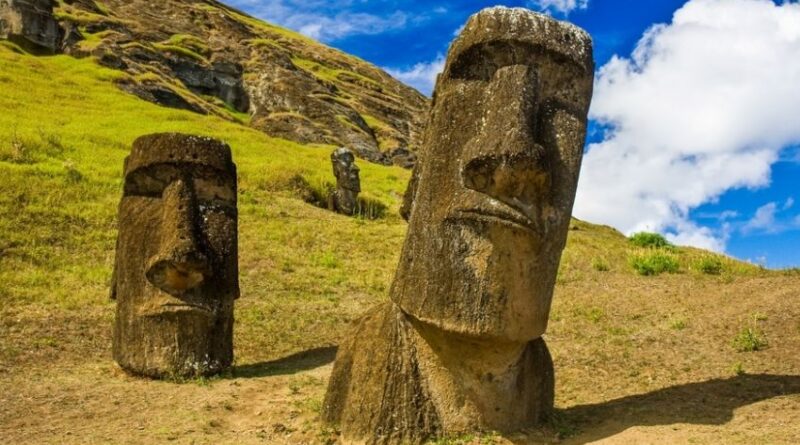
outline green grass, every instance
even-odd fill
[[[643,232],[632,234],[629,238],[630,243],[638,247],[655,248],[663,248],[673,246],[663,236],[657,233]]]
[[[711,275],[721,275],[724,269],[724,264],[721,258],[717,256],[712,255],[708,255],[700,258],[695,264],[695,268],[699,271],[704,274]]]
[[[292,57],[292,64],[310,73],[319,79],[335,83],[345,82],[349,78],[361,81],[376,88],[381,88],[379,84],[374,80],[355,72],[347,70],[330,67],[322,64],[318,62],[300,57]]]
[[[82,29],[82,33],[84,40],[80,41],[79,44],[80,49],[86,52],[90,52],[97,48],[103,41],[106,37],[117,32],[113,30],[107,30],[95,33],[89,33]]]
[[[101,13],[99,14],[91,12],[78,8],[74,7],[63,0],[58,0],[54,8],[54,15],[56,19],[60,21],[65,20],[81,25],[86,25],[101,22],[119,22],[119,20],[109,16],[107,7],[97,2],[93,2]]]
[[[427,442],[427,445],[493,445],[499,443],[500,435],[496,433],[478,433],[474,434],[468,434],[452,437],[441,438]]]
[[[396,138],[397,130],[381,120],[369,114],[363,113],[361,116],[367,124],[373,131],[378,142],[379,148],[381,151],[385,152],[400,146],[400,142]]]
[[[748,324],[741,329],[734,337],[732,341],[732,346],[739,352],[753,352],[765,349],[768,345],[766,334],[760,326],[760,323],[765,321],[769,318],[761,313],[756,313],[750,317]]]
[[[260,47],[266,47],[281,48],[276,41],[272,39],[260,38],[251,39],[246,42],[250,45],[257,48]]]
[[[205,41],[193,35],[185,34],[174,34],[163,44],[174,46],[181,47],[189,50],[198,55],[202,55],[204,58],[210,56],[210,50]]]
[[[153,47],[158,50],[164,52],[172,53],[178,55],[182,55],[193,59],[199,62],[203,63],[207,63],[207,58],[191,49],[185,47],[172,44],[156,43],[158,44],[153,44]]]
[[[55,307],[76,311],[89,306],[108,307],[107,286],[114,254],[116,210],[121,193],[121,165],[134,138],[145,134],[172,130],[221,138],[230,144],[239,170],[241,259],[243,287],[262,295],[281,294],[280,302],[244,299],[239,315],[261,329],[276,322],[272,319],[258,319],[254,314],[317,307],[315,316],[299,317],[292,322],[299,325],[318,323],[317,315],[331,313],[335,304],[326,297],[309,303],[309,296],[319,291],[324,296],[353,290],[367,298],[382,296],[389,278],[381,271],[393,269],[396,252],[352,252],[355,244],[370,245],[385,239],[397,241],[404,233],[404,224],[395,216],[409,173],[405,170],[361,163],[363,196],[388,207],[387,219],[371,222],[337,215],[302,203],[291,188],[291,178],[300,176],[315,184],[330,180],[330,146],[307,146],[269,137],[257,131],[220,118],[160,107],[143,101],[118,89],[113,83],[126,74],[100,67],[89,60],[64,56],[38,57],[19,54],[0,46],[0,188],[0,265],[0,297],[4,310],[16,305]],[[326,252],[335,252],[341,268],[351,272],[331,275],[327,266],[313,259]],[[281,329],[288,348],[295,334]],[[290,264],[296,272],[288,273],[273,265]],[[297,258],[296,251],[310,251],[309,258]],[[387,263],[375,271],[375,263]]]
[[[764,349],[767,345],[767,341],[764,332],[755,326],[749,326],[742,329],[734,338],[732,343],[734,348],[739,352],[755,352]]]
[[[676,256],[662,251],[649,252],[636,254],[630,258],[630,265],[639,275],[648,276],[658,275],[662,273],[676,273],[680,270],[680,265]]]
[[[600,272],[606,272],[610,270],[610,266],[607,260],[602,257],[594,257],[591,264],[593,269]]]
[[[688,325],[686,320],[682,318],[675,318],[670,321],[670,329],[680,331],[680,330],[684,330],[687,326]]]

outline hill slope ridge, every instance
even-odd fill
[[[142,0],[57,0],[55,14],[63,30],[62,51],[77,57],[93,57],[104,66],[126,72],[128,76],[118,82],[124,89],[148,101],[242,122],[268,134],[304,144],[321,144],[350,147],[361,157],[373,162],[411,167],[428,106],[426,98],[373,65],[296,33],[254,18],[238,10],[213,0],[165,0],[157,2]]]

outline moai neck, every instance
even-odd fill
[[[470,431],[478,427],[502,430],[506,427],[510,429],[528,420],[531,411],[523,407],[528,404],[526,387],[529,376],[523,374],[530,371],[528,356],[530,342],[521,343],[482,339],[451,333],[412,319],[412,324],[418,336],[417,345],[422,374],[431,383],[429,387],[435,400],[446,400],[461,399],[440,406],[439,414],[445,431]]]

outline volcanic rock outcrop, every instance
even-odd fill
[[[511,432],[540,423],[553,408],[554,368],[544,339],[557,270],[566,239],[583,151],[593,80],[591,37],[577,27],[528,10],[495,7],[472,16],[449,50],[446,66],[437,83],[432,113],[420,156],[408,232],[388,304],[370,312],[340,347],[323,408],[323,419],[339,425],[344,443],[391,444],[420,444],[439,436],[462,434],[478,430]]]
[[[44,50],[51,53],[58,50],[62,32],[53,14],[54,0],[0,0],[0,39],[8,39],[27,47],[32,47]]]
[[[25,28],[26,35],[34,35],[46,45],[77,57],[93,57],[103,66],[127,72],[118,82],[121,88],[151,102],[239,121],[273,136],[298,142],[347,146],[359,157],[376,163],[412,166],[428,105],[426,98],[374,66],[296,33],[258,20],[240,11],[213,0],[103,0],[64,0],[56,4],[55,12],[61,31],[50,13],[48,22]],[[47,5],[51,0],[0,0],[0,31],[10,22],[3,14],[4,5]],[[51,39],[56,30],[64,36],[60,41]],[[39,17],[30,12],[24,17]]]
[[[232,333],[234,300],[239,296],[238,270],[237,189],[236,169],[228,145],[214,139],[177,134],[154,134],[137,139],[125,163],[123,196],[119,206],[119,232],[111,294],[117,301],[112,353],[120,366],[131,373],[153,377],[188,377],[218,373],[229,366],[233,359]]]

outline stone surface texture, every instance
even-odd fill
[[[482,431],[512,432],[541,423],[553,407],[554,368],[542,335],[546,330],[557,269],[566,240],[584,146],[593,79],[591,37],[577,27],[524,9],[495,7],[472,16],[449,50],[446,66],[437,83],[430,119],[407,202],[409,229],[390,295],[392,302],[369,313],[359,323],[348,344],[341,345],[323,408],[323,418],[340,426],[344,443],[390,444],[421,443],[436,437]]]
[[[48,52],[56,52],[59,48],[62,32],[53,14],[54,0],[0,0],[0,39],[8,39],[26,46],[33,46],[43,49]]]
[[[190,377],[218,373],[231,365],[233,358],[232,332],[234,300],[239,297],[237,240],[238,234],[236,168],[232,161],[230,148],[222,142],[208,138],[169,133],[145,136],[136,140],[124,168],[124,192],[119,207],[119,231],[111,295],[117,302],[113,341],[113,357],[123,369],[134,374],[155,377]]]
[[[336,188],[331,197],[331,208],[337,212],[348,215],[354,215],[358,207],[358,195],[361,191],[359,174],[360,170],[356,164],[354,154],[348,148],[342,147],[334,151],[331,155],[334,176],[336,177]]]

